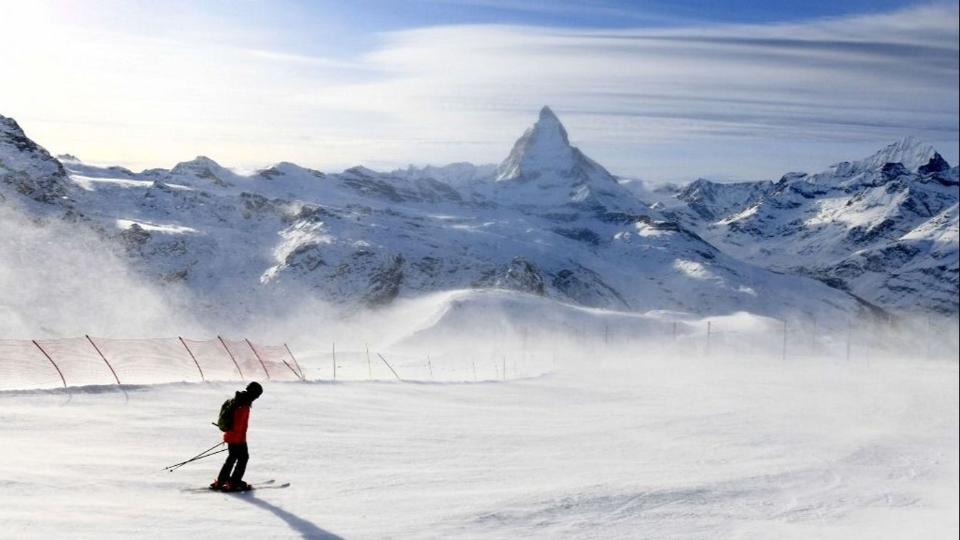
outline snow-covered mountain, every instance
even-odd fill
[[[759,182],[718,183],[701,178],[691,183],[678,193],[676,198],[682,201],[702,219],[711,221],[721,217],[737,213],[755,204],[773,190],[774,183],[766,181]]]
[[[537,122],[518,139],[509,155],[497,168],[492,190],[483,193],[503,205],[525,208],[529,211],[545,213],[579,210],[600,216],[613,212],[648,214],[648,207],[618,183],[617,178],[570,143],[566,130],[552,110],[545,106],[540,112]]]
[[[345,306],[376,306],[432,292],[479,288],[511,289],[574,305],[631,311],[672,310],[711,315],[743,311],[775,317],[815,316],[823,320],[845,320],[863,312],[865,304],[856,297],[814,279],[771,271],[724,253],[681,222],[644,203],[601,166],[570,144],[566,130],[552,111],[544,107],[536,123],[516,143],[510,155],[496,168],[463,164],[380,173],[358,166],[333,175],[284,162],[248,175],[238,174],[205,157],[137,174],[121,167],[94,167],[69,156],[59,162],[33,143],[9,119],[0,161],[5,172],[1,192],[6,198],[27,198],[90,225],[121,250],[134,268],[159,284],[177,284],[192,293],[204,310],[251,314],[282,310],[308,297]],[[721,203],[725,210],[745,203],[726,196]],[[757,196],[749,188],[743,200]]]
[[[694,182],[677,197],[685,205],[671,208],[666,214],[691,227],[728,254],[775,270],[809,275],[852,293],[892,312],[935,312],[954,315],[958,314],[958,240],[957,231],[958,169],[949,165],[931,146],[907,137],[866,158],[851,162],[842,162],[818,174],[789,173],[774,184],[766,182],[724,184],[702,181]]]
[[[0,202],[13,194],[25,197],[33,201],[43,203],[63,203],[66,199],[69,189],[67,173],[62,164],[45,150],[27,137],[14,119],[0,115]]]

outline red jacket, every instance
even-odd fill
[[[250,405],[240,405],[234,411],[232,429],[224,433],[223,438],[224,442],[231,444],[235,444],[246,443],[246,435],[250,411]]]

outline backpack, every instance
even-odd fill
[[[221,406],[216,425],[223,432],[227,432],[233,429],[234,412],[236,408],[236,398],[229,398]]]

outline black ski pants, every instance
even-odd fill
[[[239,483],[243,477],[249,457],[248,448],[246,443],[240,443],[236,444],[228,444],[228,455],[224,464],[218,476],[218,482],[223,483],[228,481],[234,484]]]

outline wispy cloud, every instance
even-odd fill
[[[767,144],[777,138],[784,144],[825,143],[876,144],[910,133],[932,140],[953,142],[945,151],[954,155],[958,129],[958,13],[956,7],[924,7],[883,15],[819,20],[801,24],[740,25],[609,31],[564,30],[524,27],[464,26],[420,29],[388,35],[383,48],[365,60],[394,75],[391,79],[351,90],[352,95],[389,95],[384,111],[414,110],[427,117],[450,111],[447,122],[459,124],[473,116],[472,126],[519,126],[518,114],[549,102],[562,112],[576,138],[624,170],[644,172],[644,145],[664,142],[737,145],[731,138]],[[494,136],[492,129],[472,129],[485,140]]]
[[[600,0],[553,0],[546,2],[523,0],[419,0],[426,4],[473,6],[508,11],[532,13],[543,15],[554,15],[614,18],[635,23],[679,24],[692,22],[696,19],[690,17],[681,17],[671,13],[662,6],[658,6],[654,3],[648,3],[649,7],[636,3],[628,4],[630,7],[624,7],[623,2],[612,2]]]
[[[911,133],[940,145],[948,159],[956,159],[958,132],[958,8],[954,5],[934,5],[878,15],[824,19],[788,24],[691,25],[655,29],[609,30],[490,25],[437,26],[382,34],[377,47],[356,58],[329,57],[242,44],[127,35],[93,38],[88,34],[69,33],[22,48],[16,33],[0,34],[0,103],[4,114],[15,115],[44,143],[88,157],[156,167],[205,152],[228,164],[251,166],[285,159],[327,169],[358,163],[387,167],[411,162],[498,161],[544,103],[553,106],[567,124],[575,143],[617,172],[639,176],[681,178],[704,174],[757,177],[825,165],[834,160],[854,158],[892,139]]]

